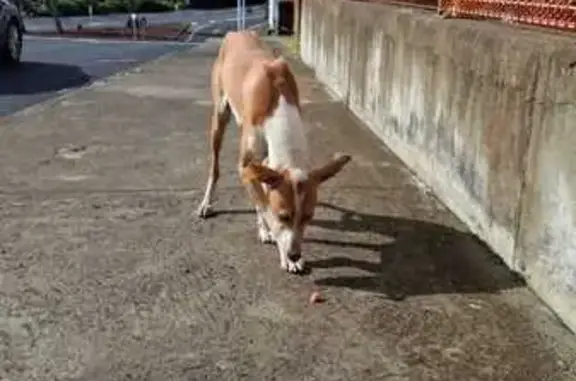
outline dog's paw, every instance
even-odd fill
[[[284,269],[290,273],[294,273],[295,274],[303,272],[305,268],[305,263],[304,261],[301,257],[299,260],[294,262],[288,259],[286,261],[283,267]]]
[[[198,208],[196,212],[196,215],[201,218],[206,218],[210,217],[213,213],[213,206],[207,203],[202,203]]]
[[[275,240],[272,234],[268,229],[264,228],[259,228],[258,231],[258,238],[260,242],[266,244],[270,244],[275,243]]]

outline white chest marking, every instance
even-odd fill
[[[309,155],[305,129],[299,112],[296,106],[289,104],[283,96],[279,96],[277,107],[272,114],[264,123],[263,128],[265,136],[267,142],[269,166],[272,168],[299,168],[303,170],[307,170],[309,166]]]

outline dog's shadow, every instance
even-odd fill
[[[518,275],[511,272],[496,255],[471,234],[461,232],[448,227],[428,222],[360,213],[322,202],[320,206],[338,211],[341,215],[340,220],[329,220],[315,219],[311,224],[317,227],[351,233],[375,233],[392,238],[390,243],[376,244],[359,240],[350,242],[308,238],[307,242],[338,247],[349,247],[373,250],[379,255],[379,261],[372,262],[341,256],[308,261],[308,265],[315,269],[331,269],[339,267],[355,267],[366,272],[366,276],[336,276],[317,279],[315,283],[322,286],[343,287],[360,290],[381,293],[392,299],[399,300],[409,296],[445,293],[496,293],[501,290],[524,286],[524,283]]]

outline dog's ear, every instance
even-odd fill
[[[311,171],[310,174],[310,178],[315,182],[319,184],[322,183],[331,178],[342,170],[345,165],[351,160],[351,156],[344,154],[337,154],[334,158],[324,165]]]
[[[277,188],[281,184],[284,179],[283,175],[279,172],[259,163],[252,162],[245,166],[242,172],[242,179],[244,183],[247,183],[255,181],[266,184],[272,189]]]

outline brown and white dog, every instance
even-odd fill
[[[224,131],[232,113],[241,130],[239,163],[238,168],[241,178],[256,208],[258,235],[261,242],[268,243],[275,242],[279,251],[281,267],[290,272],[300,272],[305,268],[301,253],[301,244],[305,228],[313,217],[317,199],[317,190],[320,184],[337,174],[351,158],[347,155],[339,155],[321,167],[311,168],[307,137],[301,115],[301,108],[298,88],[293,74],[287,62],[269,51],[255,32],[249,31],[227,32],[220,47],[219,54],[213,65],[211,81],[213,108],[210,132],[211,152],[210,169],[204,197],[197,211],[198,216],[207,218],[211,211],[214,193],[219,176],[219,158]]]

